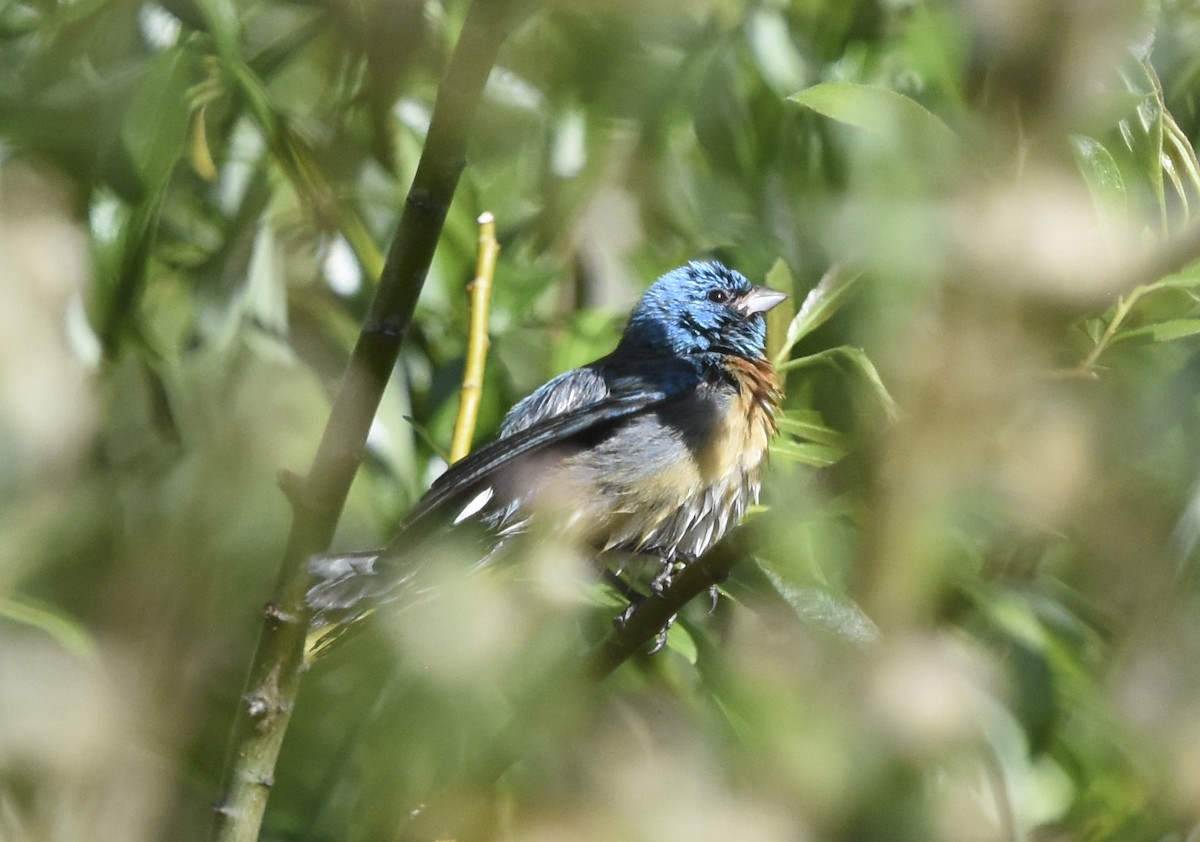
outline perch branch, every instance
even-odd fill
[[[591,672],[598,679],[602,679],[647,645],[688,602],[712,586],[723,582],[741,557],[738,553],[713,551],[688,564],[662,593],[653,592],[636,606],[624,622],[616,626],[591,655]]]

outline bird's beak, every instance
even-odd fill
[[[787,298],[786,294],[770,288],[761,286],[753,286],[748,292],[743,295],[736,305],[738,310],[747,316],[758,313],[764,313],[779,304]]]

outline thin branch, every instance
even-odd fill
[[[475,277],[468,286],[470,297],[470,324],[463,378],[460,393],[460,403],[453,434],[449,460],[452,464],[467,455],[470,451],[481,401],[485,366],[489,344],[488,330],[491,293],[499,245],[496,239],[494,216],[489,212],[485,212],[478,217],[479,231]]]
[[[1079,367],[1082,372],[1093,373],[1101,355],[1111,343],[1118,329],[1134,304],[1149,287],[1137,287],[1129,295],[1119,297],[1113,316],[1109,321],[1103,333]]]
[[[258,838],[278,756],[299,687],[308,619],[304,596],[309,586],[308,558],[327,549],[364,450],[367,433],[406,334],[465,161],[466,141],[472,119],[500,46],[515,23],[514,4],[505,0],[478,0],[470,8],[453,57],[439,90],[424,150],[369,311],[341,383],[309,475],[292,494],[293,519],[273,600],[264,612],[264,624],[233,733],[222,798],[216,808],[214,839],[218,842],[251,842]],[[215,1],[214,5],[228,13],[228,4]]]
[[[711,587],[725,581],[742,555],[735,552],[718,551],[711,552],[688,564],[664,591],[652,593],[636,606],[626,619],[614,628],[607,637],[592,653],[590,660],[591,673],[598,679],[604,678],[649,643],[688,602]]]
[[[1121,280],[1112,282],[1113,287],[1129,289],[1129,293],[1119,297],[1111,319],[1087,356],[1073,371],[1067,372],[1066,376],[1093,377],[1100,357],[1112,343],[1120,327],[1137,301],[1146,294],[1157,290],[1156,282],[1168,276],[1179,272],[1200,259],[1200,223],[1193,223],[1178,234],[1167,239],[1135,261],[1123,268]]]

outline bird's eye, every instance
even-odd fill
[[[707,297],[709,301],[718,304],[723,304],[729,301],[730,295],[728,291],[716,287],[708,292]]]

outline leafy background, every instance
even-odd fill
[[[1200,318],[1196,234],[1200,7],[1190,2],[568,0],[538,4],[504,47],[472,135],[469,164],[335,543],[343,549],[378,545],[439,468],[456,409],[478,213],[495,212],[501,240],[480,440],[493,433],[505,408],[544,379],[610,349],[632,300],[661,271],[712,254],[794,296],[772,324],[772,348],[787,364],[787,413],[760,511],[723,551],[745,555],[716,607],[689,605],[662,654],[637,659],[598,685],[578,668],[618,608],[564,553],[545,547],[517,568],[469,578],[449,556],[437,598],[380,621],[308,673],[276,774],[263,839],[602,839],[1177,840],[1194,839],[1200,816],[1200,635],[1198,612]],[[433,96],[466,11],[456,0],[10,0],[0,4],[0,800],[2,839],[193,839],[207,835],[235,709],[289,523],[276,472],[307,469],[424,140]],[[831,264],[841,265],[797,319],[790,319]]]

